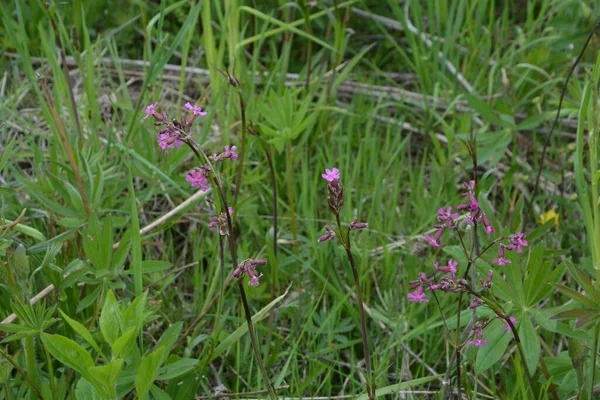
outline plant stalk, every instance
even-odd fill
[[[234,203],[234,208],[237,204],[237,202],[239,195],[245,158],[246,138],[246,108],[242,93],[240,88],[238,88],[239,102],[241,113],[241,138],[239,156],[239,165],[237,171],[235,182]]]
[[[213,173],[209,175],[211,182],[219,197],[223,211],[226,215],[228,227],[228,233],[227,235],[231,259],[234,271],[237,267],[237,258],[235,240],[233,233],[233,225],[231,215],[229,211],[229,207],[221,183],[216,174],[215,170],[210,164],[210,160],[199,146],[191,139],[186,142],[198,159],[200,163],[206,163],[210,166]],[[272,400],[278,400],[276,392],[267,374],[260,352],[253,324],[251,319],[252,317],[243,285],[240,279],[237,282],[239,288],[249,332],[254,353],[258,363],[266,387]]]
[[[358,272],[354,258],[351,250],[349,230],[346,238],[340,238],[343,244],[352,270],[356,291],[360,320],[363,351],[365,359],[365,365],[367,373],[367,391],[369,400],[374,400],[376,397],[376,391],[371,366],[371,361],[366,324],[366,320]],[[336,214],[336,219],[340,233],[342,232],[342,228],[339,214]]]

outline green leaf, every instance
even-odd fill
[[[143,358],[138,369],[135,380],[135,385],[138,397],[141,400],[145,399],[157,375],[157,373],[160,367],[159,360],[162,358],[164,349],[162,346],[153,350],[155,351]]]
[[[158,387],[157,386],[153,384],[150,389],[150,393],[151,393],[155,400],[172,400],[172,397],[170,396]]]
[[[531,375],[535,373],[541,353],[541,346],[531,320],[526,313],[523,313],[520,321],[519,322],[519,335],[525,355],[525,361]]]
[[[170,364],[165,365],[160,371],[160,375],[155,379],[160,380],[169,380],[180,376],[192,371],[198,362],[198,359],[184,358],[176,361]]]
[[[578,302],[591,308],[597,308],[598,304],[593,301],[577,291],[562,284],[553,283],[552,285],[559,291],[567,296],[572,299]]]
[[[172,263],[165,261],[150,260],[146,260],[141,262],[142,268],[143,273],[150,273],[163,271],[168,269],[172,267]]]
[[[89,381],[82,377],[77,383],[75,391],[75,395],[77,400],[103,400],[103,398],[93,385]]]
[[[156,347],[164,347],[165,351],[164,352],[164,358],[160,360],[160,364],[163,364],[171,351],[172,348],[176,342],[181,332],[183,326],[183,322],[177,322],[171,326],[164,332],[159,340],[156,345]]]
[[[99,321],[100,329],[105,340],[112,346],[119,336],[120,333],[123,329],[124,324],[119,305],[111,289],[109,290],[103,307]]]
[[[87,328],[76,320],[72,319],[61,310],[59,308],[59,312],[64,320],[70,325],[72,329],[76,332],[87,342],[92,346],[92,348],[98,352],[98,354],[102,355],[102,351]]]
[[[478,374],[482,373],[491,367],[499,361],[505,353],[512,336],[509,332],[502,333],[502,331],[505,327],[500,321],[494,320],[484,332],[484,340],[488,340],[487,344],[479,348],[476,359],[475,368],[476,373]]]
[[[576,309],[571,309],[566,311],[560,312],[556,314],[551,317],[553,319],[559,320],[564,319],[572,319],[579,318],[592,313],[597,313],[598,311],[593,309],[581,308],[574,308]]]
[[[569,260],[565,258],[564,262],[571,273],[582,288],[583,288],[587,295],[592,297],[596,302],[598,307],[600,307],[600,295],[595,288],[591,280],[587,274]]]
[[[135,344],[136,334],[138,331],[137,327],[133,326],[127,328],[123,334],[113,342],[111,346],[113,358],[126,358],[133,349]]]
[[[111,399],[116,397],[116,388],[117,378],[123,366],[124,362],[122,359],[115,359],[105,365],[101,366],[96,366],[88,369],[89,374],[100,384],[105,388]]]
[[[88,370],[94,366],[93,360],[86,350],[74,341],[66,337],[56,334],[54,335],[43,332],[41,335],[42,342],[52,356],[62,363],[79,372],[85,377],[89,377]]]

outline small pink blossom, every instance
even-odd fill
[[[505,328],[503,329],[501,333],[511,332],[511,326],[505,321],[502,322],[505,324]],[[508,317],[510,321],[513,325],[517,324],[518,320],[513,316]]]
[[[431,237],[428,233],[424,234],[424,238],[434,247],[439,248],[441,248],[440,240],[445,228],[444,227],[443,225],[437,225],[438,229],[433,237]]]
[[[468,342],[469,345],[473,345],[479,347],[486,345],[488,342],[488,340],[484,340],[478,339],[477,340],[473,340],[469,341]]]
[[[437,269],[438,271],[448,273],[450,274],[451,278],[454,278],[457,272],[457,270],[458,262],[451,259],[450,259],[447,266],[438,266]]]
[[[235,153],[236,149],[236,146],[231,146],[231,148],[228,146],[224,146],[225,151],[224,154],[223,158],[228,158],[233,160],[238,159],[239,156]]]
[[[249,285],[254,287],[258,287],[260,283],[259,280],[263,275],[262,272],[260,275],[252,277],[248,283]]]
[[[177,136],[163,130],[161,133],[157,134],[157,141],[160,147],[167,153],[167,149],[183,146],[183,142],[179,140]]]
[[[426,295],[423,290],[423,287],[420,285],[417,289],[417,290],[411,293],[408,293],[408,298],[410,302],[414,302],[419,303],[429,302],[429,299],[427,299]]]
[[[160,102],[157,102],[148,106],[147,107],[145,113],[146,113],[145,116],[141,119],[144,120],[154,114],[156,106],[157,107],[159,103]]]
[[[508,246],[512,247],[510,249],[516,248],[516,252],[518,253],[522,253],[523,251],[523,246],[528,246],[528,241],[524,239],[524,234],[521,232],[516,233],[516,234],[509,236],[509,241],[512,243]]]
[[[467,344],[472,345],[479,347],[480,347],[487,344],[488,342],[487,340],[483,340],[482,338],[483,334],[483,326],[480,322],[476,322],[472,329],[476,332],[475,334],[476,338],[477,339],[468,341]]]
[[[499,266],[503,266],[503,265],[512,263],[511,260],[509,260],[501,257],[499,258],[494,260],[491,262],[498,264]]]
[[[437,220],[440,222],[444,222],[447,227],[452,227],[454,224],[459,215],[458,213],[452,213],[452,207],[448,205],[444,211],[443,207],[438,209],[438,213]]]
[[[188,172],[186,176],[186,181],[190,182],[192,187],[200,188],[203,191],[207,191],[209,188],[208,184],[208,179],[205,175],[204,169],[197,168]]]
[[[183,106],[186,108],[192,111],[193,113],[193,114],[202,116],[207,115],[207,113],[204,109],[200,107],[194,106],[189,102],[188,102]]]
[[[332,169],[326,169],[326,173],[322,175],[323,179],[328,180],[326,181],[332,182],[335,180],[339,180],[340,178],[340,172],[338,168],[334,168]]]

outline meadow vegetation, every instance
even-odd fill
[[[599,1],[561,0],[321,0],[37,1],[11,0],[0,5],[0,399],[211,399],[215,398],[416,399],[591,399],[600,397],[599,348],[600,328],[600,110]]]

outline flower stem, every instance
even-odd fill
[[[245,313],[246,320],[248,325],[248,332],[249,332],[253,349],[258,362],[259,368],[263,377],[264,382],[271,398],[271,399],[275,400],[279,399],[273,386],[270,381],[267,373],[265,369],[264,364],[260,355],[260,351],[258,343],[252,321],[251,313],[247,299],[242,281],[237,280],[239,290],[240,288],[240,293]]]
[[[350,242],[350,236],[348,231],[346,238],[340,238],[344,246],[352,270],[356,291],[359,312],[361,328],[362,343],[366,369],[368,377],[367,380],[367,391],[369,400],[375,400],[375,386],[370,363],[370,355],[364,307],[362,297],[358,271],[356,265],[351,249]],[[341,235],[342,229],[339,214],[336,214],[338,228]]]
[[[293,172],[292,168],[293,164],[292,159],[292,148],[291,143],[289,140],[287,143],[287,154],[288,192],[288,197],[290,209],[291,219],[291,229],[294,241],[295,248],[297,249],[298,239],[297,228],[297,224],[295,212],[294,192],[293,183]]]
[[[277,184],[276,175],[271,151],[269,145],[265,143],[264,147],[268,163],[270,175],[272,193],[273,211],[273,254],[274,262],[271,268],[272,282],[272,294],[274,299],[277,290],[277,264],[278,242],[277,243],[278,235],[278,227]]]
[[[237,280],[248,326],[248,331],[250,335],[253,350],[256,358],[265,384],[271,398],[274,400],[278,399],[276,392],[268,377],[260,352],[253,324],[251,318],[251,313],[243,285],[242,280]],[[235,240],[233,233],[233,224],[226,197],[215,170],[211,167],[212,172],[209,176],[214,189],[217,193],[220,200],[223,211],[226,215],[228,227],[228,232],[227,236],[233,269],[237,268],[237,258]],[[194,141],[190,139],[187,143],[201,163],[208,163],[210,166],[210,161],[206,155],[198,145]]]
[[[245,156],[246,138],[246,115],[245,104],[241,90],[242,89],[238,89],[239,101],[240,108],[241,112],[241,139],[239,155],[239,165],[237,171],[235,182],[234,203],[234,208],[236,204],[237,206],[238,195],[239,197],[242,176],[244,165]]]

